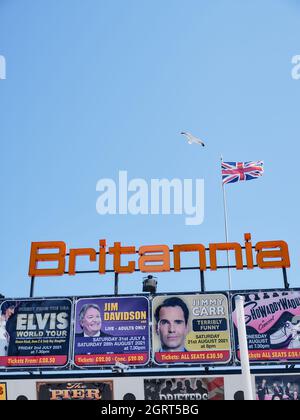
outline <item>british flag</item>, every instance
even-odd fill
[[[250,162],[222,162],[222,169],[223,185],[226,184],[253,180],[263,176],[264,170],[264,161],[252,161]]]

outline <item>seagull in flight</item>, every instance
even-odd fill
[[[203,145],[201,146],[205,147],[205,143],[201,140],[190,133],[188,132],[181,132],[182,135],[186,137],[188,142],[190,145],[194,144]]]

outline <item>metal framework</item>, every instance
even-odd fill
[[[241,375],[241,369],[239,366],[229,365],[228,368],[219,368],[212,365],[207,366],[199,365],[189,365],[184,368],[183,366],[158,366],[149,364],[147,367],[132,367],[127,371],[122,371],[116,372],[112,369],[107,367],[99,367],[99,369],[91,368],[78,368],[74,369],[71,365],[68,369],[63,370],[59,368],[51,369],[51,374],[44,368],[22,370],[22,375],[19,369],[9,369],[9,374],[7,370],[0,371],[0,376],[1,380],[38,379],[86,378],[92,378],[96,376],[100,378],[111,377],[138,377],[143,376],[148,377],[163,376],[169,376],[170,374],[179,375],[185,374],[192,375],[216,375],[220,376],[229,375]],[[279,362],[274,365],[268,364],[268,368],[261,367],[260,370],[252,364],[251,373],[259,375],[276,374],[300,374],[300,368],[290,362],[283,368],[278,368],[285,365]],[[199,271],[200,275],[200,289],[201,293],[206,293],[205,272],[194,266],[181,267],[181,271]],[[119,274],[112,269],[105,272],[114,274],[114,295],[119,297]],[[288,279],[287,268],[282,269],[284,290],[290,290],[290,286]],[[30,288],[30,298],[34,298],[36,278],[32,276]],[[75,274],[97,274],[98,270],[78,270]],[[228,270],[236,268],[236,265],[219,265],[218,269]],[[137,268],[134,272],[141,272]],[[245,294],[251,290],[244,290]],[[245,246],[241,248],[245,251]],[[206,247],[206,252],[210,249]],[[175,271],[172,267],[170,271]],[[173,249],[169,252],[174,253]],[[242,267],[247,268],[246,264]],[[254,268],[259,267],[255,264]],[[192,292],[197,294],[197,291]]]

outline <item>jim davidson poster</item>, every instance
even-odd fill
[[[253,362],[287,362],[291,361],[295,362],[300,360],[300,291],[272,291],[270,292],[250,292],[242,295],[245,297],[245,321],[246,325],[250,360]],[[235,295],[232,299],[235,343],[238,360],[240,355],[239,350],[237,327],[237,319],[235,307]]]
[[[74,342],[74,352],[75,364],[78,366],[84,366],[115,365],[117,362],[128,365],[146,365],[150,359],[149,303],[148,299],[144,297],[121,297],[117,298],[104,298],[80,299],[76,305],[76,328]]]

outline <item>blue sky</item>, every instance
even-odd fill
[[[119,241],[127,245],[198,243],[223,242],[224,228],[219,163],[221,153],[227,161],[265,160],[266,172],[264,178],[254,182],[229,186],[227,190],[231,240],[242,243],[244,232],[251,232],[254,241],[283,239],[289,242],[292,264],[288,277],[293,288],[299,286],[300,262],[299,221],[300,202],[297,191],[300,80],[291,78],[293,56],[300,54],[300,6],[297,0],[272,0],[244,2],[236,0],[150,0],[87,0],[47,0],[0,0],[0,54],[6,57],[8,78],[0,81],[1,157],[0,175],[2,183],[0,293],[12,297],[27,297],[31,282],[27,275],[31,241],[63,240],[71,247],[97,247],[99,239],[106,238],[109,244]],[[205,219],[202,225],[193,227],[184,225],[184,216],[100,216],[96,211],[96,182],[103,177],[117,179],[119,170],[127,170],[130,178],[143,178],[149,182],[153,178],[205,178]],[[106,294],[113,293],[113,278],[109,275],[102,277],[96,276],[37,279],[36,296]],[[234,289],[282,286],[281,271],[233,272]],[[159,292],[194,291],[199,289],[199,273],[159,275]],[[120,293],[141,293],[141,275],[121,276]],[[224,290],[228,284],[225,271],[207,274],[207,289]],[[183,130],[189,130],[207,141],[207,149],[188,146],[179,134]]]

